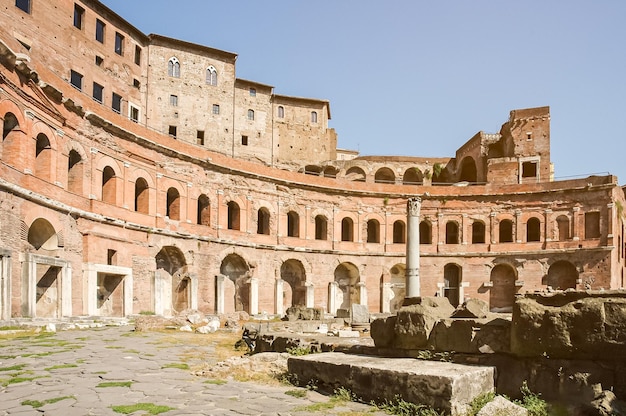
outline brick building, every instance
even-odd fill
[[[550,160],[550,108],[513,110],[497,134],[477,133],[448,158],[390,157],[360,157],[348,150],[337,150],[337,135],[329,126],[330,106],[327,100],[276,95],[271,86],[235,77],[236,54],[157,35],[145,35],[98,1],[3,0],[0,16],[0,114],[3,130],[0,154],[0,320],[15,316],[52,317],[79,315],[122,316],[147,311],[168,315],[190,308],[210,313],[240,310],[281,314],[292,304],[322,307],[331,314],[354,303],[366,304],[372,312],[394,311],[403,297],[407,197],[422,196],[421,242],[422,294],[447,296],[455,304],[470,296],[487,300],[495,311],[511,308],[515,293],[551,288],[618,288],[624,286],[624,192],[613,175],[554,182]]]

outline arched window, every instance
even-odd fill
[[[540,241],[541,233],[541,224],[538,218],[533,217],[528,219],[526,226],[526,230],[527,242],[536,242]]]
[[[115,171],[110,166],[106,166],[103,171],[102,176],[102,201],[111,204],[116,204],[116,180]]]
[[[197,201],[197,224],[201,225],[210,226],[210,201],[207,195],[201,194]]]
[[[166,216],[173,220],[180,220],[180,195],[177,189],[172,187],[168,189],[167,193],[167,197]]]
[[[353,228],[353,222],[351,218],[347,217],[346,217],[342,219],[341,227],[342,225],[341,234],[341,241],[353,241],[354,239]]]
[[[393,243],[404,244],[406,241],[406,226],[404,222],[400,220],[394,222],[393,227]]]
[[[323,216],[318,214],[315,218],[315,239],[318,240],[327,240],[327,219]]]
[[[448,221],[446,224],[446,244],[459,244],[459,228],[458,224],[454,221]]]
[[[240,209],[238,204],[232,200],[228,204],[228,217],[227,222],[228,220],[227,228],[233,230],[240,230]]]
[[[312,111],[311,114],[311,122],[313,123],[317,123],[318,119],[317,113],[316,111]]]
[[[284,118],[284,107],[282,106],[278,106],[278,111],[277,109],[278,117],[279,118]]]
[[[480,244],[485,243],[485,224],[481,221],[474,221],[472,224],[472,244]]]
[[[419,226],[420,244],[432,244],[432,235],[431,231],[432,227],[429,221],[421,221]]]
[[[51,171],[52,153],[51,145],[49,140],[47,136],[40,132],[37,136],[36,144],[35,167],[35,175],[41,178],[46,180],[50,180]]]
[[[84,174],[83,171],[84,164],[82,163],[82,159],[79,153],[74,150],[70,150],[68,158],[68,184],[67,189],[71,192],[80,195],[83,193],[82,187]]]
[[[257,234],[269,235],[270,223],[270,214],[267,208],[263,208],[258,209],[257,216]]]
[[[384,167],[386,168],[381,168],[376,171],[375,176],[375,183],[387,183],[391,184],[395,183],[395,175],[393,171],[389,168]]]
[[[135,211],[147,214],[149,213],[149,187],[147,182],[144,178],[138,177],[135,183]]]
[[[367,242],[370,243],[379,243],[380,241],[380,222],[374,219],[372,219],[367,221]]]
[[[180,76],[180,63],[176,57],[173,57],[169,59],[168,64],[168,74],[169,76],[179,78]]]
[[[346,179],[353,181],[361,182],[365,182],[366,180],[366,175],[364,171],[359,167],[350,167],[346,172],[346,176],[345,174]]]
[[[291,237],[299,237],[299,216],[296,212],[292,211],[290,211],[287,215],[287,226],[288,236]]]
[[[568,217],[564,215],[560,215],[562,216],[557,217],[556,222],[557,220],[558,234],[558,240],[560,241],[564,241],[569,240],[570,236],[570,222]]]
[[[11,131],[16,128],[19,128],[19,123],[16,116],[13,113],[7,112],[4,117],[3,130],[3,137],[2,135],[3,140],[6,139],[6,138]]]
[[[248,109],[247,116],[248,120],[254,120],[255,118],[254,110],[250,109]]]
[[[461,301],[460,296],[460,290],[462,275],[462,271],[461,267],[455,264],[448,264],[444,266],[444,295],[450,302],[453,307],[457,307]]]
[[[209,66],[206,71],[206,84],[213,86],[217,86],[217,72],[214,66]]]
[[[504,243],[513,242],[513,224],[511,220],[501,220],[499,226],[499,242]]]
[[[418,185],[423,184],[423,175],[420,169],[416,167],[413,167],[406,170],[403,176],[402,183],[405,185]]]

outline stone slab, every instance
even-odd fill
[[[331,391],[342,386],[350,390],[358,397],[366,401],[373,400],[377,401],[392,400],[398,396],[406,401],[429,406],[452,415],[464,415],[468,409],[468,405],[476,396],[494,391],[495,367],[483,366],[472,366],[436,361],[427,361],[408,358],[390,358],[334,353],[323,353],[297,357],[290,357],[288,361],[288,371],[297,377],[298,383],[305,385],[312,382],[317,382],[319,387]]]

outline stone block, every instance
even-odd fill
[[[395,316],[390,316],[373,320],[371,324],[370,329],[371,336],[377,348],[386,348],[392,346],[394,341],[395,334],[394,330],[397,317]]]
[[[528,410],[508,400],[502,396],[496,396],[493,400],[485,405],[477,414],[477,416],[500,416],[504,415],[509,416],[528,416]]]
[[[351,317],[352,323],[370,323],[370,314],[367,305],[353,304],[351,306]]]
[[[351,330],[340,330],[337,332],[337,336],[340,338],[344,338],[357,337],[357,339],[360,335],[359,331]]]
[[[465,415],[469,404],[476,396],[494,391],[494,381],[495,371],[494,367],[480,366],[470,366],[438,361],[426,361],[407,358],[387,358],[336,353],[323,353],[299,357],[290,357],[288,361],[288,371],[296,376],[302,386],[317,379],[319,389],[331,391],[341,386],[350,390],[358,397],[366,401],[373,400],[377,401],[392,400],[397,397],[409,402],[426,405],[455,416]]]
[[[450,317],[455,309],[449,302],[447,298],[427,298],[425,297],[420,299],[420,303],[409,306],[402,307],[397,313],[394,330],[395,335],[393,346],[397,348],[410,349],[417,349],[422,348],[427,345],[431,332],[435,326],[441,319]]]

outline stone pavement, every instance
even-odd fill
[[[204,335],[175,332],[134,332],[132,325],[62,331],[52,333],[3,335],[0,330],[0,415],[58,415],[62,416],[119,415],[111,406],[150,403],[174,408],[161,415],[327,415],[358,414],[379,415],[385,414],[364,404],[349,402],[333,406],[330,398],[309,390],[287,385],[273,386],[248,382],[238,382],[231,379],[219,380],[209,379],[193,375],[194,367],[215,363],[224,357],[216,357],[215,343],[210,341],[213,334]],[[284,393],[296,390],[304,391],[305,397],[295,397]],[[144,409],[131,414],[136,415],[150,414]],[[313,407],[327,403],[331,406]],[[102,383],[114,383],[110,387]]]

